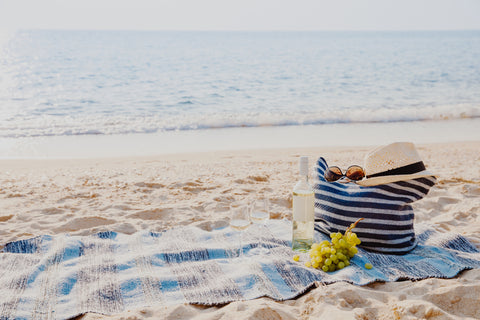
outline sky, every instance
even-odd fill
[[[0,28],[9,29],[106,29],[129,30],[441,30],[480,29],[480,0],[298,0],[108,0],[0,0]]]

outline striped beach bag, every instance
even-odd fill
[[[364,218],[356,227],[354,231],[362,242],[359,247],[373,251],[391,254],[405,254],[414,248],[417,242],[415,237],[414,224],[414,214],[411,203],[425,197],[436,181],[435,176],[429,176],[371,186],[364,186],[354,183],[329,182],[325,180],[324,174],[328,166],[324,158],[320,157],[316,163],[314,184],[315,198],[315,230],[328,234],[332,232],[343,232],[354,222],[360,218]]]

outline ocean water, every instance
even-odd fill
[[[412,122],[430,120],[445,122],[480,118],[480,31],[378,32],[199,32],[125,31],[68,31],[24,30],[0,35],[0,137],[12,141],[22,138],[148,134],[171,132],[200,132],[218,128],[273,127],[343,124]]]

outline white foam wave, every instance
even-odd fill
[[[441,120],[445,121],[466,118],[480,118],[480,106],[462,105],[455,106],[429,107],[412,107],[389,109],[391,108],[373,109],[363,108],[336,110],[328,110],[317,112],[275,112],[259,112],[220,114],[209,113],[201,114],[181,114],[165,116],[161,115],[142,116],[124,115],[113,115],[63,116],[43,115],[39,117],[23,117],[0,120],[0,137],[7,138],[82,135],[100,135],[150,133],[165,131],[196,130],[218,128],[275,126],[314,125],[342,123],[395,122]]]

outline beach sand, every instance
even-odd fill
[[[362,164],[364,156],[372,147],[341,147],[220,151],[141,157],[123,157],[98,159],[26,160],[1,160],[0,183],[0,247],[8,242],[44,234],[69,233],[73,235],[86,235],[108,230],[130,234],[140,230],[158,231],[185,225],[194,225],[207,230],[228,225],[228,205],[233,201],[249,202],[264,195],[271,200],[271,219],[291,218],[291,190],[297,179],[299,155],[310,156],[310,167],[319,156],[325,157],[329,163],[345,167],[351,164]],[[317,287],[297,299],[279,302],[266,298],[231,303],[224,306],[207,307],[180,304],[173,306],[153,306],[109,316],[86,314],[81,319],[316,319],[324,317],[330,319],[480,319],[480,268],[463,272],[453,279],[428,279],[420,281],[405,281],[357,286],[341,283]],[[480,249],[480,141],[416,144],[416,146],[429,170],[437,174],[438,182],[426,198],[415,203],[416,222],[431,223],[437,230],[455,232],[465,236]]]

